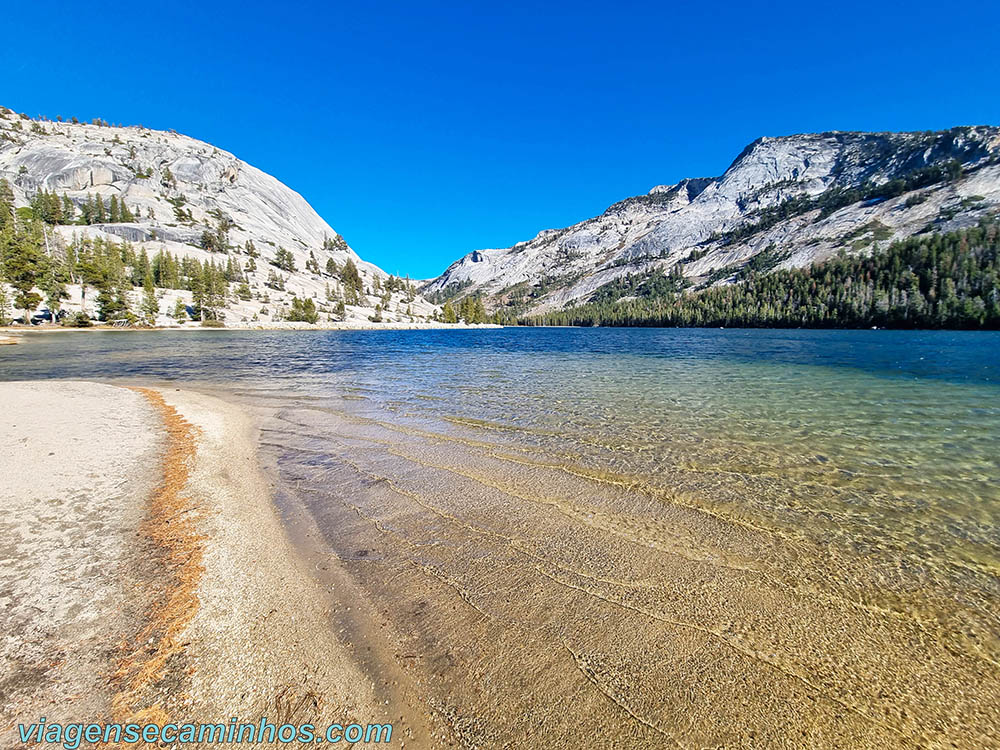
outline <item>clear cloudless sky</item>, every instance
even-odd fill
[[[426,0],[422,2],[156,2],[75,3],[47,0],[5,3],[0,20],[0,104],[31,115],[93,118],[182,132],[216,145],[272,174],[300,193],[368,261],[415,278],[430,278],[471,249],[509,246],[547,228],[566,226],[599,213],[616,200],[689,176],[713,176],[722,173],[747,143],[761,136],[832,130],[925,130],[964,124],[1000,124],[1000,2],[988,2],[744,2],[485,2]]]

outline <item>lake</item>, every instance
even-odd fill
[[[261,457],[276,482],[279,505],[320,575],[332,558],[383,623],[353,623],[371,636],[389,639],[405,667],[423,676],[428,701],[471,746],[555,746],[583,736],[614,740],[614,747],[694,746],[746,742],[866,746],[934,743],[948,737],[964,748],[999,744],[1000,638],[1000,332],[508,328],[503,330],[266,332],[68,332],[33,336],[23,345],[0,348],[0,379],[70,378],[176,383],[224,393],[261,415]]]

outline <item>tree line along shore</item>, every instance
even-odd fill
[[[410,309],[417,297],[416,285],[408,278],[375,276],[368,285],[351,257],[339,264],[330,257],[323,268],[312,251],[304,271],[327,280],[321,297],[293,296],[287,305],[269,298],[268,293],[285,293],[286,274],[297,271],[292,253],[279,247],[272,259],[266,261],[251,239],[241,246],[239,256],[228,253],[227,228],[222,220],[216,230],[203,232],[199,246],[210,254],[221,254],[219,261],[176,255],[162,249],[150,255],[145,248],[138,250],[129,242],[75,234],[68,244],[61,243],[51,227],[125,222],[133,219],[133,210],[113,196],[107,207],[100,195],[88,199],[80,209],[70,198],[41,190],[33,197],[29,206],[15,207],[12,188],[6,180],[0,180],[0,326],[19,320],[29,323],[35,310],[45,311],[35,321],[60,322],[63,326],[88,327],[96,322],[117,326],[145,327],[197,323],[211,328],[226,325],[226,307],[255,297],[265,305],[254,316],[227,321],[251,325],[281,323],[336,324],[348,321],[348,306],[375,307],[366,320],[371,323],[481,324],[489,320],[480,298],[469,298],[456,305],[448,304],[425,317]],[[250,273],[257,271],[258,263],[269,264],[263,295],[256,295],[248,283]],[[64,309],[71,287],[77,293],[76,311]],[[323,250],[336,250],[337,237]],[[398,309],[390,316],[390,302],[395,300]]]
[[[1000,221],[993,215],[973,227],[945,233],[929,233],[875,248],[870,254],[849,254],[844,251],[826,261],[802,268],[773,270],[784,259],[777,247],[758,255],[743,265],[718,269],[705,288],[693,291],[676,264],[671,271],[624,276],[598,289],[588,302],[534,316],[511,316],[522,325],[713,327],[838,328],[880,327],[906,329],[1000,329]],[[711,285],[721,279],[732,283]]]
[[[683,264],[697,258],[698,250],[671,266],[639,274],[626,274],[598,288],[585,302],[526,316],[515,301],[498,300],[496,309],[489,313],[480,293],[442,297],[433,315],[418,319],[407,306],[395,323],[590,326],[737,327],[1000,329],[1000,220],[993,214],[972,227],[945,233],[931,232],[875,247],[868,253],[848,253],[845,249],[831,259],[801,268],[780,268],[789,255],[775,244],[741,264],[717,269],[697,286],[680,271]],[[99,197],[85,204],[78,217],[73,203],[52,193],[39,192],[30,206],[15,209],[10,184],[0,179],[0,325],[10,325],[18,309],[25,324],[44,303],[44,321],[85,328],[97,322],[116,327],[198,324],[208,327],[226,326],[224,308],[233,301],[251,299],[246,272],[255,270],[260,254],[248,240],[245,260],[228,254],[219,263],[157,251],[152,257],[128,243],[81,236],[56,252],[48,228],[54,223],[126,220],[132,209],[114,199],[107,208]],[[381,325],[394,293],[407,303],[416,299],[417,287],[407,278],[374,279],[368,288],[350,257],[341,265],[330,259],[322,270],[312,255],[310,272],[326,274],[325,300],[293,296],[289,305],[267,312],[267,319],[228,320],[237,327],[292,327],[288,323],[337,327],[369,327],[365,325],[342,326],[348,305],[359,305],[372,294],[380,299],[367,322]],[[281,270],[294,270],[292,254],[278,250],[265,286],[282,291]],[[79,309],[71,314],[61,310],[71,285],[78,289]],[[543,295],[547,288],[544,278],[530,287],[529,294]],[[208,231],[201,244],[209,248],[221,240]],[[163,310],[165,291],[173,291],[172,302]]]

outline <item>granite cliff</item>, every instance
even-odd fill
[[[759,139],[749,145],[720,177],[683,180],[616,203],[599,216],[563,229],[542,231],[532,239],[509,248],[474,250],[452,264],[441,276],[425,284],[422,291],[436,301],[476,294],[483,296],[488,308],[518,315],[542,312],[588,301],[599,288],[627,274],[680,271],[693,290],[715,284],[731,283],[735,272],[757,257],[756,266],[766,270],[804,266],[827,259],[842,249],[854,253],[869,252],[873,245],[928,232],[944,232],[973,225],[1000,205],[1000,127],[961,127],[941,132],[891,133],[834,132]]]
[[[405,280],[390,283],[391,290],[386,297],[387,272],[361,259],[342,237],[317,214],[303,197],[267,173],[212,145],[178,133],[109,125],[100,120],[89,123],[34,120],[0,107],[0,175],[12,188],[15,206],[27,211],[41,192],[57,203],[59,216],[47,224],[45,235],[47,252],[58,253],[84,239],[130,244],[136,254],[169,254],[180,263],[186,258],[237,268],[218,313],[228,325],[253,322],[269,323],[284,318],[293,297],[313,299],[322,321],[368,322],[373,315],[389,322],[423,321],[437,309],[417,294]],[[160,289],[160,323],[168,323],[177,300],[192,301],[189,289]],[[360,281],[358,294],[344,288],[343,270],[349,261],[357,269]],[[81,308],[79,285],[69,284],[68,310]],[[340,301],[348,302],[339,314],[335,311]],[[100,200],[100,215],[94,215],[96,201]]]

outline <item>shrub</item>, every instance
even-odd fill
[[[62,320],[61,325],[68,327],[89,327],[93,325],[89,316],[82,312],[77,312],[67,316]]]
[[[305,322],[313,324],[317,322],[319,317],[314,303],[312,299],[308,298],[301,300],[297,297],[293,296],[291,308],[287,317],[288,321]]]

